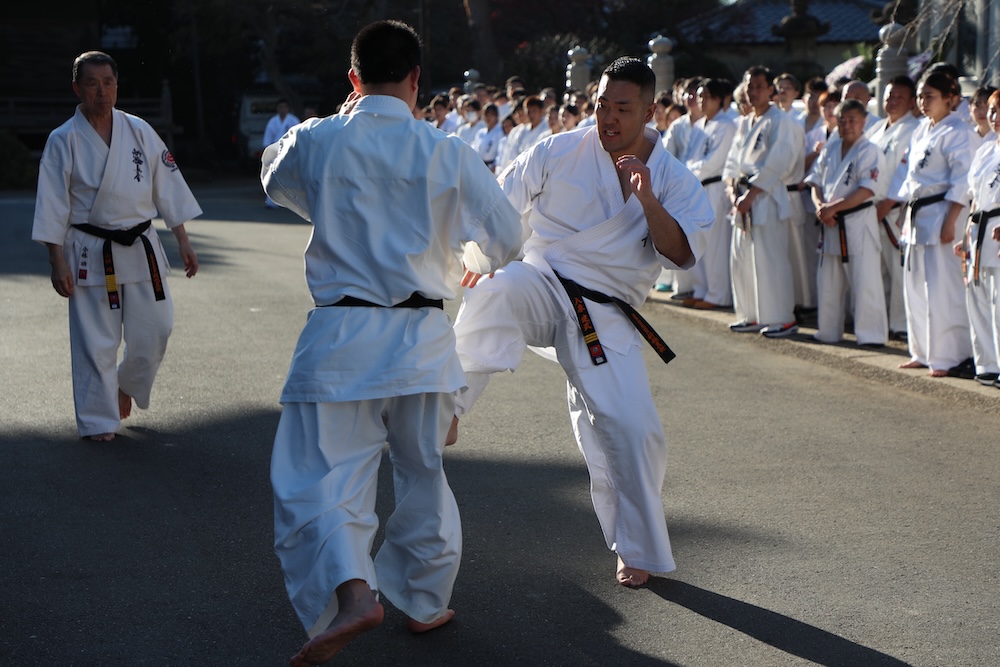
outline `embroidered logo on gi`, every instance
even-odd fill
[[[919,162],[917,167],[921,169],[926,168],[928,160],[932,153],[932,147],[928,146],[925,150],[923,158]]]
[[[1000,165],[999,163],[994,171],[995,176],[989,184],[989,188],[995,188],[1000,182]]]
[[[853,163],[849,163],[847,167],[846,173],[845,175],[844,186],[849,186],[850,184],[853,172]]]
[[[643,247],[646,247],[649,240],[650,236],[648,233],[647,235],[643,237],[642,242]]]
[[[707,157],[709,155],[712,143],[710,137],[705,143],[704,147],[703,156],[703,157]]]
[[[178,168],[170,151],[168,150],[164,150],[161,155],[161,160],[164,165],[172,172],[177,170]]]
[[[136,166],[136,172],[134,178],[137,182],[141,181],[142,177],[142,172],[141,167],[144,163],[143,159],[143,154],[137,149],[133,149],[132,154],[132,161]]]
[[[88,266],[88,248],[83,246],[81,253],[81,259],[79,267],[78,278],[80,280],[86,280],[88,273],[87,264]]]
[[[761,147],[763,135],[759,133],[756,137],[754,145],[752,150],[755,152],[759,150]]]
[[[876,181],[878,180],[879,172],[878,168],[875,168],[870,171],[870,179]]]

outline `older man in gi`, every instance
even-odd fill
[[[293,666],[326,663],[356,636],[379,625],[384,615],[376,590],[407,615],[409,630],[420,633],[448,622],[454,614],[448,607],[459,566],[462,542],[458,509],[441,465],[444,441],[454,410],[453,393],[465,385],[450,319],[442,309],[442,300],[454,298],[461,276],[461,252],[475,248],[473,267],[491,272],[515,257],[520,245],[520,218],[477,153],[465,143],[413,118],[421,69],[421,42],[411,27],[395,21],[381,21],[361,29],[352,46],[350,78],[355,91],[338,116],[305,121],[264,151],[262,181],[269,196],[312,223],[313,233],[305,253],[306,279],[315,304],[299,339],[281,399],[284,405],[272,453],[271,478],[275,501],[275,548],[283,567],[288,595],[311,640],[290,660]],[[385,540],[373,562],[370,553],[378,524],[375,508],[378,469],[386,441],[393,466],[396,508],[385,523]]]
[[[646,127],[654,112],[655,76],[642,61],[622,57],[606,68],[599,84],[596,127],[550,136],[522,155],[499,177],[502,187],[522,216],[526,240],[523,258],[483,282],[472,274],[454,330],[469,390],[459,395],[449,442],[457,439],[458,422],[485,388],[492,373],[516,369],[527,346],[553,349],[568,378],[568,397],[572,426],[590,472],[593,501],[608,547],[618,554],[617,580],[626,587],[645,584],[650,573],[675,570],[661,499],[668,447],[650,391],[637,328],[643,330],[665,361],[673,355],[636,312],[662,268],[689,269],[703,253],[715,214],[698,179],[662,147],[657,130]]]
[[[133,400],[139,408],[148,409],[152,385],[166,348],[173,321],[173,308],[165,276],[170,269],[151,219],[160,215],[175,236],[187,277],[195,275],[199,265],[183,224],[202,213],[162,140],[144,120],[116,109],[118,74],[116,62],[106,53],[91,51],[77,57],[73,66],[73,89],[81,101],[73,117],[50,134],[41,158],[32,238],[48,247],[52,284],[58,294],[68,298],[73,385],[77,424],[80,435],[96,441],[112,441],[122,420],[130,416]],[[124,337],[125,349],[120,364],[117,357]]]

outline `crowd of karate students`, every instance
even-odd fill
[[[671,90],[658,93],[654,121],[665,148],[700,179],[717,213],[711,247],[692,271],[663,272],[657,287],[685,306],[701,310],[732,309],[737,316],[730,330],[779,338],[797,334],[800,321],[816,314],[816,341],[837,344],[850,324],[860,347],[881,348],[890,339],[907,341],[911,357],[902,368],[928,368],[931,375],[967,378],[1000,388],[1000,310],[997,303],[1000,284],[1000,94],[990,87],[979,88],[969,99],[963,98],[954,66],[937,62],[916,81],[904,76],[893,79],[883,91],[884,118],[877,115],[869,86],[861,81],[812,79],[803,86],[791,73],[775,76],[764,67],[751,67],[737,86],[728,80],[696,77],[678,80]],[[593,125],[593,87],[561,93],[550,87],[528,95],[524,80],[512,76],[502,89],[478,83],[467,93],[456,87],[414,112],[444,131],[456,134],[478,151],[485,163],[499,175],[519,154],[547,136]]]

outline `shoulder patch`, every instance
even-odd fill
[[[168,150],[164,150],[161,155],[161,160],[164,165],[172,172],[177,170],[178,168],[170,151]]]

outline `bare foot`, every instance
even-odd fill
[[[430,631],[447,623],[454,617],[455,613],[453,609],[448,609],[442,616],[429,623],[422,623],[410,618],[407,619],[407,627],[410,632],[415,634]]]
[[[648,571],[640,569],[627,567],[619,555],[618,560],[618,565],[616,575],[618,583],[624,586],[631,587],[638,587],[644,585],[648,581],[649,575]]]
[[[948,376],[948,370],[931,370],[928,374],[932,377],[944,377]]]
[[[130,416],[132,407],[132,398],[119,389],[118,396],[120,419],[124,420]]]
[[[326,663],[333,658],[356,637],[379,626],[384,619],[384,608],[375,598],[365,582],[358,580],[353,580],[339,586],[337,592],[340,609],[327,629],[306,643],[298,653],[289,660],[290,667],[304,667]],[[354,581],[364,585],[364,592],[357,589],[341,591],[341,587],[355,584]]]
[[[901,364],[899,364],[898,368],[905,369],[925,368],[927,366],[915,360],[911,360]]]
[[[113,440],[116,436],[116,434],[112,432],[113,433],[106,433],[96,434],[88,436],[90,440],[98,442],[108,442]]]
[[[445,441],[445,446],[449,446],[455,444],[458,439],[458,426],[459,420],[457,416],[454,416]]]

